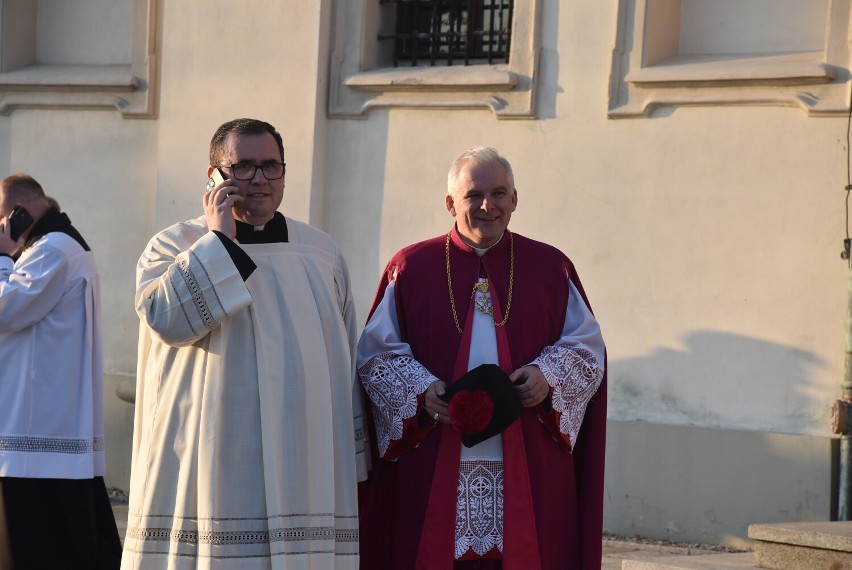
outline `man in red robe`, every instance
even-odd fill
[[[450,233],[403,248],[387,265],[358,348],[357,359],[360,380],[371,401],[370,433],[374,457],[373,471],[360,490],[361,569],[367,570],[527,570],[600,569],[601,555],[606,398],[606,354],[599,327],[571,261],[557,249],[510,232],[507,227],[518,202],[511,165],[492,148],[476,147],[459,154],[449,171],[446,207],[456,222]],[[472,447],[462,447],[460,434],[450,423],[448,404],[441,398],[447,386],[472,369],[486,363],[498,364],[515,385],[523,407],[520,418],[500,433]]]

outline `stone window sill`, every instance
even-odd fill
[[[673,87],[680,86],[795,85],[808,85],[829,83],[835,78],[835,71],[833,67],[822,62],[822,52],[804,52],[806,53],[768,54],[682,55],[667,60],[656,65],[628,73],[625,80],[630,83],[641,86]]]
[[[90,91],[133,92],[139,87],[139,80],[132,75],[130,65],[34,65],[13,71],[0,73],[0,91]]]
[[[110,109],[120,111],[125,118],[153,118],[155,111],[152,101],[152,94],[146,81],[133,74],[131,65],[34,65],[0,74],[0,114],[7,115],[18,108],[79,109]]]
[[[36,57],[39,31],[39,17],[35,2],[0,0],[1,24],[5,21],[4,34],[0,34],[0,51],[3,55],[0,70],[0,115],[8,115],[16,109],[33,109],[118,110],[125,119],[153,119],[157,117],[159,82],[161,10],[162,0],[132,0],[133,35],[130,61],[118,64],[102,65],[87,61],[75,61],[71,64],[45,64]]]
[[[360,91],[382,92],[407,91],[512,91],[518,84],[518,78],[504,66],[445,66],[413,67],[382,69],[362,73],[348,77],[344,82],[347,87]]]
[[[799,37],[781,33],[787,26],[796,25],[795,17],[775,8],[774,0],[754,0],[753,5],[765,11],[763,17],[758,10],[745,10],[736,2],[701,3],[708,12],[696,11],[697,2],[682,0],[619,0],[619,17],[610,78],[608,117],[616,119],[649,117],[660,108],[686,106],[764,105],[797,107],[809,116],[845,116],[849,109],[848,72],[852,48],[848,41],[851,29],[849,0],[797,0],[789,5],[795,14],[808,15],[810,27]],[[709,15],[719,22],[736,21],[747,29],[769,25],[766,35],[740,42],[741,49],[728,51],[725,43],[713,43],[711,36],[693,36],[701,23],[696,17]],[[680,53],[682,46],[703,46],[698,49]],[[815,31],[823,18],[825,22],[819,38]]]
[[[380,4],[375,0],[333,0],[332,54],[329,71],[330,86],[328,104],[328,117],[338,119],[366,119],[371,110],[395,108],[424,109],[489,109],[499,119],[532,119],[536,117],[536,93],[538,85],[540,46],[539,12],[543,0],[516,0],[513,16],[511,52],[508,63],[463,65],[428,65],[387,67],[389,59],[381,56],[376,37],[381,23]]]

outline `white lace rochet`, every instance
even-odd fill
[[[549,385],[553,388],[552,399],[552,406],[560,415],[560,432],[569,436],[572,446],[576,441],[588,403],[600,386],[603,376],[603,368],[599,365],[595,356],[586,349],[558,345],[546,347],[532,363],[542,371]]]
[[[392,440],[401,439],[403,435],[403,421],[418,414],[418,396],[427,390],[429,385],[437,380],[425,367],[410,356],[391,353],[382,353],[372,358],[358,371],[363,385],[371,400],[373,407],[377,444],[380,455],[384,456]]]
[[[502,552],[503,548],[503,524],[504,520],[503,501],[503,461],[462,461],[460,465],[457,504],[455,558],[460,559],[469,549],[481,557],[495,547]]]

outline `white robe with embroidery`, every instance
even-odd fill
[[[151,240],[137,267],[136,307],[141,319],[135,425],[128,525],[122,569],[358,569],[358,530],[356,481],[366,476],[360,396],[356,386],[353,360],[356,327],[347,267],[337,247],[323,231],[287,218],[289,243],[242,245],[258,268],[244,282],[219,238],[207,228],[203,217],[170,227]]]
[[[49,232],[24,251],[15,264],[10,257],[0,257],[0,446],[0,477],[87,479],[104,475],[104,449],[102,355],[99,315],[99,283],[93,255],[71,237],[61,232]]]

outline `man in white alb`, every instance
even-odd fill
[[[104,447],[102,358],[98,277],[93,255],[83,237],[33,177],[17,173],[0,181],[0,481],[11,555],[11,569],[60,568],[95,570],[116,570],[120,563],[121,545],[104,483]],[[0,568],[4,568],[3,551],[0,547]]]
[[[203,195],[204,216],[169,227],[152,238],[137,264],[136,310],[141,320],[129,518],[122,567],[126,569],[354,569],[358,567],[357,481],[366,475],[360,398],[354,375],[355,320],[347,267],[337,246],[326,233],[276,212],[283,198],[285,168],[282,138],[271,124],[252,119],[237,119],[221,125],[211,140],[208,192]]]

